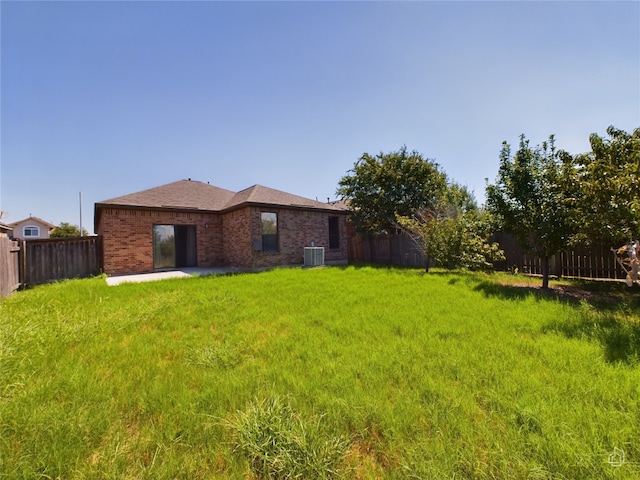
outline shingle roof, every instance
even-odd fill
[[[259,185],[255,185],[237,193],[198,181],[182,180],[104,201],[95,203],[95,216],[94,221],[97,229],[101,208],[110,207],[166,209],[177,210],[198,210],[210,212],[220,212],[233,210],[248,205],[276,206],[281,207],[309,209],[346,213],[347,209],[341,203],[324,203],[284,192]]]
[[[50,229],[52,229],[56,227],[56,226],[38,217],[32,216],[28,217],[28,218],[7,224],[11,227],[14,227],[22,223],[30,221],[34,221],[39,223],[45,226]]]
[[[95,205],[104,206],[121,206],[155,208],[184,209],[193,209],[211,211],[221,211],[236,193],[215,186],[197,181],[182,180],[160,186],[103,201]]]
[[[320,202],[260,185],[255,185],[235,194],[227,205],[225,209],[230,209],[249,204],[272,205],[277,206],[301,208],[310,208],[314,209],[342,211],[343,209],[333,204]]]

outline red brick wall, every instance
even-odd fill
[[[219,215],[193,212],[183,212],[127,209],[102,209],[97,233],[103,236],[104,268],[105,273],[113,275],[118,274],[137,273],[153,271],[153,252],[152,235],[153,225],[161,224],[172,225],[196,225],[197,258],[198,266],[204,267],[224,265],[224,259],[222,249],[222,222]]]
[[[246,263],[240,266],[257,267],[265,267],[281,265],[294,265],[303,263],[304,248],[313,244],[317,247],[325,247],[325,262],[340,261],[347,261],[347,237],[346,216],[314,211],[271,208],[248,207],[242,210],[249,211],[251,235],[250,248],[254,241],[261,241],[261,212],[273,212],[278,214],[279,253],[272,253],[252,252],[251,258],[245,256]],[[330,216],[338,216],[340,229],[340,247],[336,249],[329,249],[329,229],[328,220]]]
[[[248,268],[253,268],[253,246],[251,240],[250,208],[247,207],[226,213],[222,217],[222,227],[223,239],[222,243],[224,251],[224,261],[226,265]]]
[[[111,275],[148,272],[153,271],[153,254],[152,233],[153,225],[196,225],[197,263],[199,267],[232,266],[247,268],[302,264],[304,247],[313,244],[325,247],[325,262],[346,261],[348,241],[345,215],[336,215],[325,212],[271,208],[247,207],[223,214],[127,209],[102,209],[97,233],[103,236],[104,272]],[[273,212],[278,213],[279,253],[254,252],[253,244],[261,241],[261,212]],[[328,220],[330,216],[338,216],[340,228],[340,249],[329,249],[329,233]]]

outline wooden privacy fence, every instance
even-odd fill
[[[381,235],[362,238],[358,235],[352,235],[349,241],[349,261],[361,261],[365,262],[417,267],[425,267],[425,261],[422,249],[407,235],[402,233],[395,235]],[[615,253],[606,248],[577,248],[558,253],[550,259],[550,275],[590,279],[625,279],[626,273],[616,261]],[[526,253],[512,237],[500,234],[491,238],[490,242],[498,242],[505,253],[506,260],[495,265],[496,270],[511,271],[516,267],[520,273],[533,274],[542,274],[541,259]]]
[[[4,297],[17,289],[20,283],[19,276],[19,242],[10,240],[8,237],[0,237],[0,297]]]
[[[560,252],[550,258],[549,267],[549,274],[553,276],[592,279],[624,279],[627,275],[617,262],[615,253],[610,248],[602,247],[593,247],[591,248],[576,248]],[[541,259],[526,253],[511,236],[501,234],[493,236],[492,241],[497,241],[505,253],[506,260],[495,265],[497,270],[512,270],[516,267],[519,272],[538,275],[542,273]]]
[[[89,237],[56,238],[11,242],[13,250],[14,257],[7,257],[7,252],[11,249],[0,243],[0,269],[3,281],[1,291],[2,296],[9,294],[20,286],[25,287],[64,279],[88,277],[99,274],[102,270],[102,238],[98,236]],[[18,281],[10,287],[4,280],[5,275],[9,278],[14,278]]]
[[[405,234],[391,235],[383,235],[363,237],[354,234],[349,238],[348,253],[349,261],[358,261],[416,267],[425,267],[425,261],[422,249],[412,238]]]

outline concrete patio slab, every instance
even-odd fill
[[[110,276],[105,279],[108,286],[116,286],[125,283],[135,283],[156,281],[173,278],[179,278],[195,276],[216,275],[233,273],[242,271],[241,269],[233,267],[205,268],[196,267],[192,267],[174,270],[154,272],[138,274],[126,275]]]

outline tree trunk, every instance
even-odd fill
[[[542,288],[544,289],[548,289],[549,287],[549,267],[550,261],[549,257],[545,257],[541,259],[542,275],[543,279],[542,284]]]

